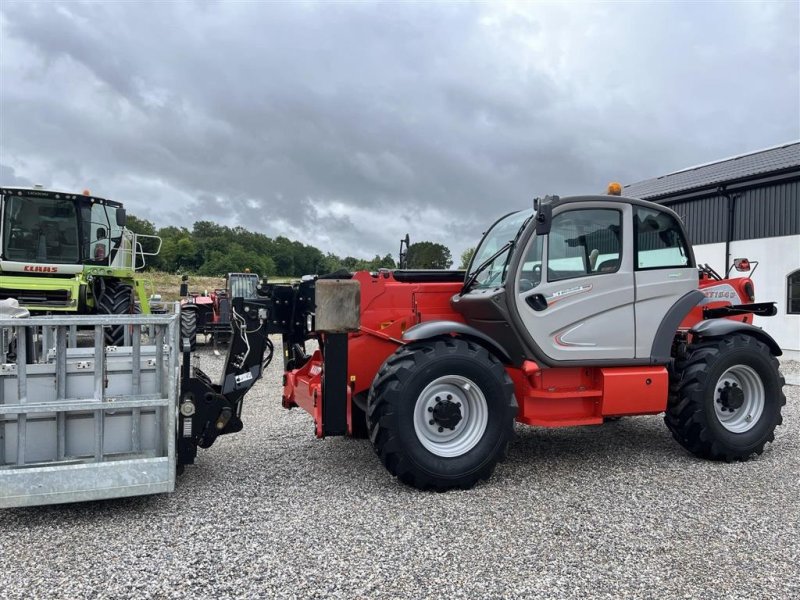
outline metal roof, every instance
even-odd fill
[[[623,186],[625,196],[647,199],[653,199],[717,185],[722,183],[752,178],[756,176],[795,170],[800,170],[800,141],[798,141],[730,158],[685,169],[659,177]]]

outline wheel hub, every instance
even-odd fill
[[[735,383],[725,382],[724,387],[718,390],[719,392],[719,400],[722,407],[731,411],[737,410],[743,406],[744,402],[744,394],[741,388]]]
[[[414,428],[420,443],[430,452],[441,457],[455,457],[463,455],[477,445],[486,430],[488,419],[488,408],[485,396],[472,380],[460,375],[444,375],[433,380],[423,389],[417,399],[414,410]]]
[[[454,402],[450,399],[443,399],[437,398],[436,405],[431,408],[432,418],[436,425],[447,429],[454,430],[456,426],[462,419],[461,406],[461,402]]]
[[[723,427],[733,433],[743,433],[753,428],[763,415],[766,395],[764,385],[758,373],[748,365],[738,364],[729,368],[720,376],[715,387],[714,408],[718,420]]]

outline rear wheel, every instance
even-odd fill
[[[778,368],[778,362],[767,346],[752,336],[741,334],[734,335],[690,345],[675,367],[665,422],[676,440],[689,451],[698,456],[715,460],[746,460],[755,454],[761,454],[766,443],[773,441],[775,428],[782,423],[781,409],[786,401],[782,389],[784,382]]]
[[[133,290],[132,286],[115,279],[106,279],[104,287],[104,291],[96,300],[96,310],[97,314],[117,315],[134,313]],[[125,325],[120,325],[104,327],[106,345],[122,346],[124,342]]]
[[[482,479],[488,479],[498,462],[505,457],[517,410],[513,383],[499,360],[480,345],[459,338],[443,338],[404,346],[386,361],[373,382],[368,401],[367,421],[371,440],[376,452],[388,470],[406,484],[422,489],[446,490],[453,488],[469,488]]]

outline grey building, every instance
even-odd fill
[[[667,205],[681,215],[685,223],[699,263],[706,263],[723,275],[731,267],[733,259],[742,257],[758,263],[752,274],[758,301],[776,301],[779,315],[769,318],[757,318],[756,323],[775,337],[788,358],[800,359],[800,142],[794,142],[694,167],[624,186],[623,195],[642,198]]]

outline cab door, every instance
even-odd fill
[[[635,315],[636,325],[636,358],[651,358],[659,326],[672,307],[688,293],[698,288],[698,273],[691,248],[687,242],[683,227],[674,214],[665,210],[641,206],[633,206],[634,262],[636,293]],[[665,332],[671,339],[674,334],[673,330]]]
[[[515,276],[515,304],[527,334],[542,353],[552,361],[580,361],[633,359],[635,355],[635,294],[632,255],[632,207],[627,203],[598,201],[566,204],[553,210],[551,225],[548,235],[533,235],[528,242]]]

